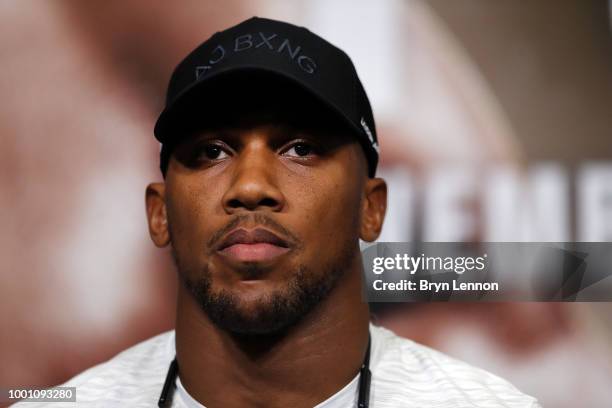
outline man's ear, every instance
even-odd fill
[[[385,181],[380,178],[367,178],[365,186],[365,195],[362,207],[362,220],[360,234],[360,238],[365,241],[371,242],[377,239],[380,234],[385,216],[387,204],[387,186]]]
[[[152,240],[157,247],[164,247],[168,245],[169,241],[169,237],[167,217],[165,201],[165,183],[152,183],[147,186],[145,198],[149,230],[150,236]]]

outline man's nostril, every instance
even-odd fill
[[[233,199],[228,202],[228,207],[233,208],[238,208],[243,206],[244,205],[240,202],[241,201],[237,199]]]
[[[277,201],[271,198],[267,197],[267,198],[262,199],[259,204],[260,206],[275,207],[278,205]]]

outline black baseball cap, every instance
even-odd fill
[[[166,105],[156,122],[154,132],[156,139],[162,143],[161,158],[161,168],[164,173],[171,148],[183,132],[187,123],[198,122],[202,124],[214,119],[216,105],[229,92],[248,92],[246,85],[277,81],[275,87],[295,91],[295,98],[306,95],[324,108],[350,130],[361,144],[368,162],[369,177],[374,177],[378,161],[378,145],[374,120],[370,103],[350,57],[340,49],[303,27],[265,18],[253,17],[232,27],[216,33],[200,45],[178,64],[171,76],[166,97]]]

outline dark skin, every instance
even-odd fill
[[[185,278],[197,278],[202,269],[209,272],[212,293],[231,293],[236,301],[236,312],[247,317],[257,314],[272,294],[285,292],[294,273],[301,265],[310,277],[319,278],[343,254],[342,271],[330,292],[311,310],[288,328],[265,334],[234,333],[214,323],[185,285],[179,285],[176,325],[176,348],[180,379],[190,395],[207,407],[312,407],[333,395],[357,376],[366,351],[368,339],[369,308],[361,299],[362,271],[359,240],[374,241],[379,235],[385,214],[387,190],[384,179],[368,177],[366,160],[361,146],[346,134],[330,134],[323,129],[306,129],[279,122],[278,118],[259,115],[257,120],[240,120],[238,126],[224,126],[197,132],[176,148],[171,158],[164,183],[152,183],[146,189],[146,204],[150,235],[157,247],[171,246]],[[256,273],[244,262],[222,256],[211,237],[218,236],[232,220],[241,219],[237,227],[249,230],[262,226],[258,214],[269,218],[282,227],[270,229],[288,241],[289,249],[281,255],[256,263]]]

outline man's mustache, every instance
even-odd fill
[[[261,213],[253,213],[249,214],[240,214],[236,215],[224,226],[213,234],[207,242],[207,248],[214,248],[223,237],[233,230],[242,226],[252,228],[259,226],[264,226],[288,241],[295,247],[300,247],[301,242],[299,238],[281,224],[268,215]]]

